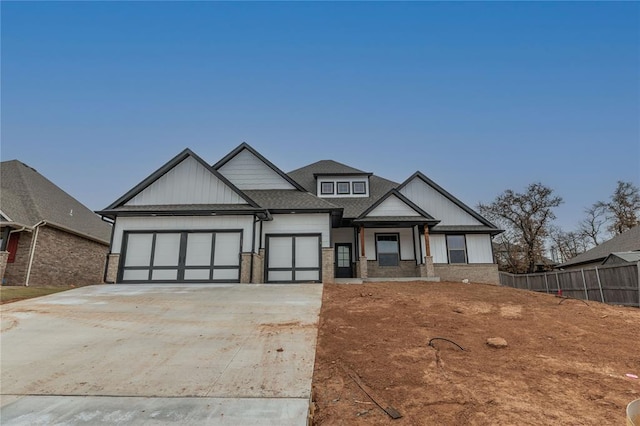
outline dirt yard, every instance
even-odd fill
[[[640,379],[629,378],[626,374],[640,375],[640,310],[569,299],[519,290],[479,284],[417,283],[386,283],[325,285],[313,381],[314,425],[514,425],[570,424],[575,425],[625,424],[625,405],[640,397]],[[394,421],[374,403],[356,383],[358,379],[382,406],[395,408],[403,417]],[[509,346],[497,349],[487,345],[487,338],[503,337]],[[464,351],[444,340],[428,341],[436,337],[449,339],[463,347]]]

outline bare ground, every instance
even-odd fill
[[[359,285],[325,285],[313,381],[314,425],[422,425],[426,424],[513,425],[569,424],[576,425],[624,424],[626,404],[640,397],[640,380],[627,377],[626,373],[640,374],[640,310],[561,298],[555,296],[481,284],[416,283],[374,283]],[[383,406],[390,405],[404,416],[394,421],[371,401],[346,371],[355,372]],[[492,336],[505,338],[509,346],[501,349],[489,347],[485,341]],[[434,337],[447,338],[463,347],[464,352],[448,341],[435,340],[430,347],[427,342]]]

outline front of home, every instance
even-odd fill
[[[99,214],[114,223],[106,282],[127,283],[168,282],[238,282],[242,283],[333,282],[335,278],[363,278],[413,277],[497,283],[498,277],[491,247],[491,237],[501,231],[477,213],[419,172],[400,184],[330,160],[320,161],[286,174],[245,142],[211,166],[187,148]]]

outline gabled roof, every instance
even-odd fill
[[[224,157],[212,166],[215,171],[219,169],[244,150],[247,150],[280,176],[297,189],[301,191],[305,191],[305,188],[285,173],[248,144],[244,142],[237,147]]]
[[[108,241],[110,237],[111,226],[102,220],[93,212],[77,200],[29,166],[17,160],[12,160],[0,163],[0,203],[3,215],[7,219],[13,222],[32,227],[42,221],[52,222],[77,233],[98,239],[102,241]]]
[[[122,206],[155,182],[187,158],[190,157],[194,159],[208,171],[230,188],[234,192],[243,199],[252,207],[259,208],[259,206],[244,193],[237,188],[216,170],[188,148],[186,148],[172,159],[166,163],[153,173],[141,182],[99,213],[105,213],[109,211],[113,211]]]
[[[407,179],[397,188],[399,191],[414,179],[416,178],[420,179],[425,183],[434,189],[481,223],[495,231],[500,231],[497,227],[485,218],[440,186],[421,172],[417,171]]]
[[[608,260],[614,258],[618,258],[625,262],[629,262],[632,263],[640,261],[640,251],[630,251],[626,252],[620,252],[612,253],[607,256],[603,262],[604,265]]]
[[[570,266],[576,266],[582,264],[600,262],[606,258],[609,254],[617,252],[636,251],[640,251],[640,225],[639,225],[624,232],[577,256],[562,264],[558,265],[558,269]]]
[[[395,189],[390,189],[385,195],[381,197],[375,202],[358,217],[355,221],[364,221],[370,218],[369,214],[372,212],[386,200],[392,197],[396,197],[411,209],[420,215],[420,217],[434,224],[438,223],[439,221],[435,219],[405,196]],[[395,218],[407,218],[406,221],[412,218],[415,220],[416,216],[407,216],[397,217]],[[380,216],[376,217],[380,219]]]

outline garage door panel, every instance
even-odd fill
[[[150,264],[153,235],[151,234],[129,234],[127,241],[127,249],[126,253],[125,266],[129,267],[140,266],[147,266]]]
[[[239,234],[235,233],[217,233],[215,237],[214,265],[219,266],[239,266],[240,241]]]
[[[295,263],[296,267],[319,267],[319,237],[296,237],[295,242]]]
[[[269,237],[269,246],[268,263],[270,268],[290,268],[293,266],[292,249],[293,237]]]
[[[179,231],[172,232],[127,232],[123,240],[127,246],[122,248],[124,257],[120,271],[120,280],[124,282],[178,282],[182,281],[201,282],[221,281],[238,282],[240,277],[240,257],[242,234],[241,230],[227,231]]]
[[[177,233],[173,233],[169,234],[156,234],[153,266],[177,266],[179,262],[180,247],[181,241],[181,234]]]
[[[211,255],[213,239],[213,233],[194,233],[188,235],[187,240],[185,266],[207,266],[211,264]]]
[[[320,280],[320,273],[318,270],[310,271],[306,271],[296,270],[295,275],[295,280],[298,281],[316,281]]]
[[[287,235],[267,235],[267,251],[266,278],[267,282],[308,282],[321,280],[320,261],[320,235],[316,234],[291,234]]]

